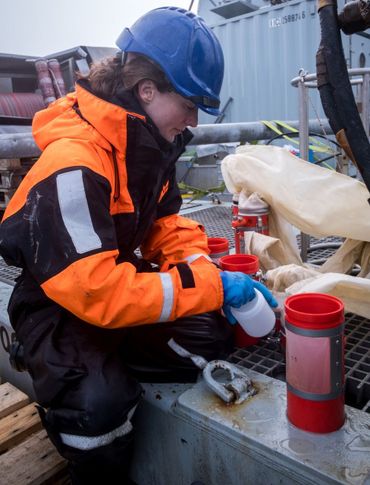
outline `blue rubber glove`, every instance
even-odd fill
[[[259,282],[254,280],[247,275],[241,272],[221,271],[220,276],[222,281],[224,293],[224,299],[223,310],[226,317],[231,324],[237,323],[229,308],[234,307],[238,308],[250,301],[256,296],[255,288],[261,292],[270,306],[274,308],[278,306],[278,303],[268,288]]]

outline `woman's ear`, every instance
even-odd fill
[[[147,79],[143,79],[145,80],[141,80],[138,84],[137,91],[139,98],[139,100],[145,104],[147,104],[151,103],[154,97],[157,90],[155,83],[151,80]]]

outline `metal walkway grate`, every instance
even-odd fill
[[[347,379],[346,386],[346,403],[354,407],[358,407],[370,413],[370,321],[356,315],[350,314],[346,317],[345,333],[346,337],[345,370]]]
[[[16,267],[10,266],[7,265],[4,260],[0,257],[0,281],[1,281],[7,284],[14,286],[14,284],[16,277],[20,275],[21,271],[21,269]]]
[[[225,237],[228,239],[230,248],[234,248],[234,235],[231,223],[231,207],[221,206],[214,205],[214,206],[191,212],[184,213],[183,215],[200,223],[205,227],[208,237]]]

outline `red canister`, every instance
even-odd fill
[[[242,272],[259,281],[261,278],[262,274],[259,268],[259,259],[257,255],[243,254],[233,254],[224,256],[219,260],[219,264],[222,269],[226,271],[237,271]],[[239,347],[246,347],[257,344],[259,342],[259,338],[253,337],[247,334],[238,323],[235,327],[235,345]]]
[[[291,423],[306,431],[321,433],[327,433],[339,429],[343,424],[345,419],[344,400],[344,306],[341,300],[329,295],[317,293],[307,293],[290,296],[285,302],[286,357],[287,405],[287,416]]]
[[[219,260],[220,258],[229,254],[229,243],[227,238],[219,237],[209,237],[208,240],[208,248],[210,252],[209,257],[210,255],[210,257],[214,263],[219,264]]]
[[[227,271],[237,271],[242,272],[249,275],[254,279],[259,280],[261,279],[261,273],[259,269],[259,260],[258,256],[249,254],[230,254],[232,255],[223,256],[220,262],[221,268]]]
[[[232,197],[232,218],[233,220],[237,220],[238,214],[239,194],[240,193],[234,193]]]
[[[54,90],[57,97],[57,98],[62,97],[66,95],[66,90],[64,80],[61,72],[61,68],[58,60],[56,59],[49,59],[47,62],[50,75],[53,82]]]
[[[47,61],[44,59],[40,59],[35,61],[35,67],[37,72],[38,82],[45,104],[47,105],[56,100],[56,98],[52,81],[48,68]]]
[[[254,208],[238,206],[238,216],[232,220],[232,227],[234,228],[235,246],[235,250],[237,254],[244,253],[245,251],[244,233],[248,231],[254,231],[265,235],[269,235],[269,224],[268,226],[269,209],[267,205],[263,207],[252,207]]]

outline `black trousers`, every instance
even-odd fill
[[[220,313],[215,312],[198,315],[163,324],[146,325],[128,329],[109,330],[96,327],[84,322],[49,300],[38,303],[34,294],[28,295],[21,281],[16,287],[9,304],[9,314],[18,339],[24,348],[24,360],[32,378],[41,418],[50,438],[62,456],[68,460],[73,483],[80,484],[107,483],[130,483],[128,477],[134,432],[129,418],[143,395],[140,381],[163,382],[179,382],[194,381],[199,373],[190,359],[181,358],[168,347],[167,342],[171,338],[191,352],[202,355],[208,360],[225,357],[232,350],[232,334],[231,327]]]

